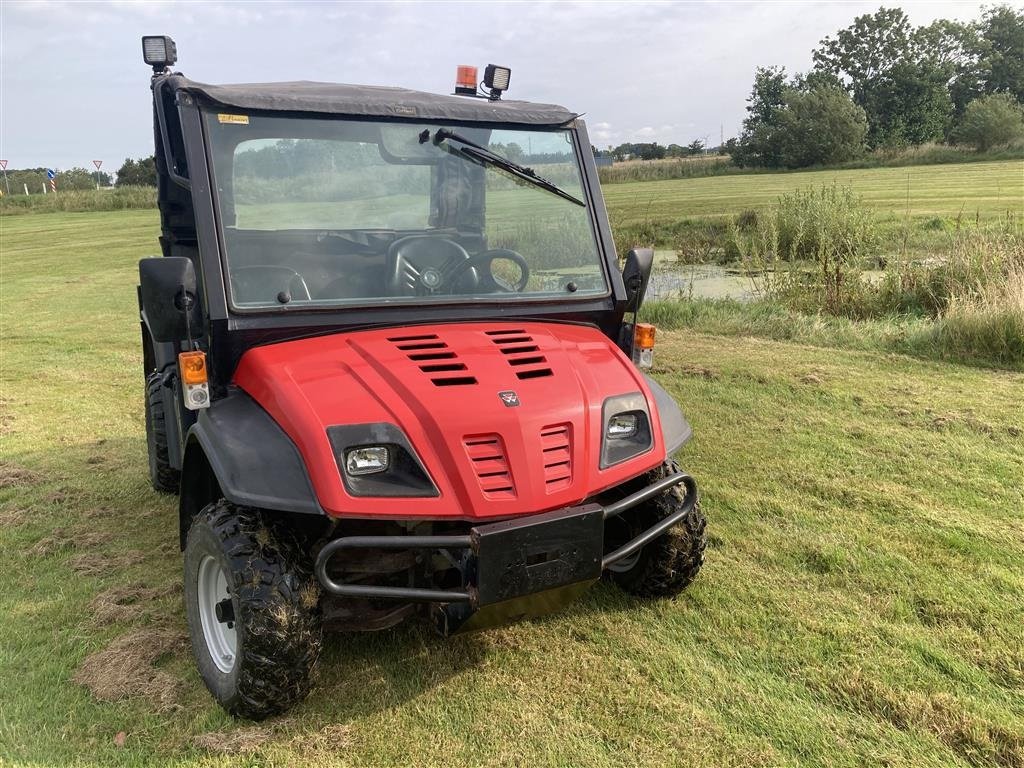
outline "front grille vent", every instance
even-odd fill
[[[541,440],[546,490],[551,493],[565,488],[572,484],[572,457],[570,441],[570,424],[565,423],[546,426],[541,429]]]
[[[484,497],[490,500],[506,500],[516,498],[515,486],[508,462],[503,441],[499,435],[493,434],[466,436],[463,440],[463,445]]]
[[[441,387],[471,385],[477,384],[477,379],[468,373],[467,367],[437,334],[420,334],[391,337],[387,340],[392,343],[425,373],[435,385]]]
[[[525,380],[552,376],[553,372],[547,364],[546,357],[540,353],[539,347],[531,336],[523,330],[507,329],[486,331],[485,333],[500,350],[520,380]]]

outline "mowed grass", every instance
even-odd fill
[[[0,286],[2,290],[0,557],[5,566],[0,599],[0,761],[4,765],[352,766],[459,765],[1024,766],[1024,416],[1024,375],[914,360],[902,356],[679,331],[659,335],[656,376],[685,407],[697,436],[679,457],[701,484],[711,538],[705,571],[677,600],[647,603],[602,585],[560,616],[446,641],[419,623],[380,634],[330,637],[310,699],[285,717],[257,726],[232,721],[210,700],[193,666],[184,633],[175,500],[149,490],[146,467],[135,291],[137,258],[157,251],[155,211],[11,217],[0,220]],[[85,659],[116,641],[122,653],[90,664],[91,679],[129,697],[104,703],[72,679]],[[146,596],[134,604],[116,601],[127,589]]]
[[[780,195],[801,188],[834,184],[848,186],[881,214],[937,217],[973,221],[976,217],[991,218],[1024,212],[1024,160],[906,167],[811,171],[790,173],[733,175],[607,185],[602,190],[613,221],[626,225],[641,222],[675,222],[688,217],[716,217],[729,216],[775,203]]]

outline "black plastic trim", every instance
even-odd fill
[[[236,504],[279,511],[325,515],[316,497],[303,462],[296,446],[278,425],[255,401],[242,391],[236,389],[226,397],[213,402],[210,407],[199,412],[198,420],[189,431],[188,440],[197,440],[204,452],[225,498]]]

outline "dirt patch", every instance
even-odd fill
[[[318,758],[327,758],[352,745],[352,726],[347,724],[331,724],[315,732],[300,734],[293,739],[290,746],[298,755],[310,761],[319,762]]]
[[[106,543],[113,539],[113,534],[107,532],[95,531],[86,532],[81,534],[76,534],[63,528],[58,528],[35,543],[28,551],[30,555],[41,557],[48,556],[62,549],[68,548],[86,550]]]
[[[225,755],[248,754],[256,751],[271,741],[284,730],[295,723],[289,717],[283,719],[235,729],[218,731],[201,734],[193,738],[193,743],[196,747],[213,753]]]
[[[211,752],[225,755],[244,754],[254,752],[270,741],[273,736],[273,728],[264,726],[250,726],[231,731],[219,731],[202,734],[193,738],[193,744],[198,748]]]
[[[52,492],[47,495],[44,500],[47,503],[57,505],[62,505],[71,499],[72,495],[67,490],[62,488]]]
[[[154,665],[159,659],[184,648],[186,644],[186,636],[178,630],[146,628],[134,631],[114,639],[106,648],[87,657],[74,674],[73,681],[89,689],[95,699],[107,702],[119,701],[131,697],[141,697],[151,702],[163,711],[175,708],[180,694],[180,681]]]
[[[4,510],[0,511],[0,528],[9,528],[19,526],[29,521],[30,509],[17,508],[16,509]]]
[[[114,586],[97,595],[90,603],[93,622],[98,625],[128,621],[145,612],[148,604],[155,600],[175,593],[178,589],[176,585],[169,585],[159,588],[149,588],[138,585]]]
[[[805,384],[819,386],[824,383],[824,379],[820,374],[814,373],[807,373],[799,376],[799,381]]]
[[[72,569],[80,575],[97,575],[121,570],[144,560],[143,552],[135,550],[130,550],[118,555],[112,556],[94,553],[86,553],[73,557],[70,562]]]
[[[37,482],[41,479],[41,475],[35,471],[13,464],[5,462],[0,462],[0,488],[7,488],[33,484]]]
[[[832,682],[831,687],[858,710],[868,715],[888,721],[901,730],[915,729],[930,733],[968,763],[978,766],[999,766],[1003,768],[1022,768],[1024,764],[1024,730],[1009,728],[987,720],[968,709],[955,697],[945,692],[931,693],[894,689],[862,674],[854,674]]]
[[[703,378],[707,380],[714,380],[719,378],[720,374],[713,369],[697,365],[682,365],[672,371],[673,372],[688,376]]]

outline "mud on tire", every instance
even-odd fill
[[[172,467],[170,463],[167,435],[166,421],[162,394],[163,382],[161,374],[153,373],[147,377],[145,387],[145,418],[150,478],[152,486],[158,491],[168,493],[177,493],[180,485],[180,472]]]
[[[644,547],[634,556],[620,562],[621,570],[606,570],[605,575],[625,591],[641,597],[664,597],[678,594],[695,579],[703,564],[706,545],[706,520],[697,502],[688,515],[662,535]],[[685,492],[680,485],[666,493],[622,514],[616,528],[609,528],[606,550],[610,551],[679,510],[684,501]],[[660,468],[645,475],[638,487],[625,489],[626,493],[635,491],[662,478],[680,471],[676,462],[668,462]]]
[[[204,508],[189,529],[184,559],[185,601],[193,652],[203,680],[217,701],[231,714],[257,720],[285,711],[308,695],[313,669],[323,644],[318,588],[309,566],[295,542],[283,531],[273,531],[257,510],[238,507],[222,499]],[[200,616],[199,564],[212,556],[226,577],[233,612],[236,647],[232,667],[224,673],[213,659]]]

